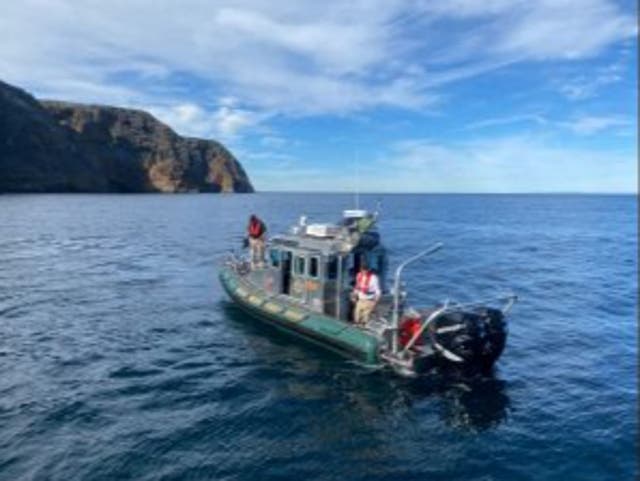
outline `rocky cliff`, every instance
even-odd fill
[[[0,81],[0,192],[254,192],[251,183],[242,167],[224,146],[215,141],[182,137],[147,113],[139,110],[51,101],[39,101],[21,90]]]

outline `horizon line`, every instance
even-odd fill
[[[366,192],[359,192],[359,195],[453,195],[638,195],[638,191],[610,191],[612,192],[604,191],[530,191],[499,192],[475,192],[471,191],[459,192],[454,191],[450,192],[405,191],[384,191],[380,192],[372,191]],[[255,190],[254,193],[267,194],[329,194],[354,195],[354,192],[348,191],[332,191],[310,190],[306,191],[286,190]]]
[[[283,190],[256,190],[253,192],[201,192],[197,191],[183,192],[73,192],[41,192],[0,192],[0,197],[5,196],[53,195],[164,195],[168,196],[175,195],[200,195],[204,194],[221,195],[282,194],[294,194],[298,195],[307,194],[338,195],[354,195],[354,192],[344,191],[319,191],[313,190],[305,191]],[[574,196],[578,195],[591,196],[638,196],[638,191],[618,192],[578,191],[557,191],[537,192],[535,191],[527,192],[445,192],[396,191],[378,192],[370,191],[368,192],[360,192],[359,195],[441,195],[449,196],[458,195],[484,195],[497,196],[520,195],[524,196],[545,195]]]

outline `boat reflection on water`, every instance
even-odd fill
[[[464,380],[457,380],[435,377],[431,379],[427,378],[415,386],[409,388],[416,398],[437,396],[441,401],[441,417],[448,426],[473,431],[480,431],[495,427],[506,419],[511,408],[510,398],[507,393],[507,383],[492,374]]]
[[[227,318],[234,321],[229,325],[238,330],[249,353],[261,371],[273,373],[275,380],[272,385],[278,397],[314,403],[319,401],[323,406],[315,415],[332,419],[322,430],[329,429],[322,435],[329,437],[344,435],[348,436],[351,429],[399,426],[408,427],[407,419],[423,418],[422,412],[436,413],[446,426],[466,431],[477,432],[496,427],[507,418],[511,408],[507,382],[498,378],[495,374],[464,378],[451,373],[434,373],[412,379],[396,377],[387,369],[375,369],[329,354],[322,348],[292,342],[291,336],[259,323],[246,323],[245,314],[233,304],[225,302],[222,307]],[[418,421],[412,429],[425,429]]]

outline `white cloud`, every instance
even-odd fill
[[[275,135],[268,135],[261,138],[260,141],[261,145],[270,148],[280,148],[284,147],[288,143],[286,139],[282,137]]]
[[[605,150],[574,146],[556,142],[541,134],[489,137],[476,137],[466,141],[445,143],[423,138],[405,140],[397,142],[374,157],[360,156],[358,167],[350,155],[337,160],[341,175],[336,175],[336,165],[309,164],[290,151],[276,152],[265,149],[259,151],[239,150],[237,155],[251,172],[252,180],[257,188],[278,191],[356,192],[356,188],[362,192],[460,192],[497,193],[524,192],[636,192],[638,172],[635,149]]]
[[[237,109],[225,106],[221,106],[215,113],[214,117],[217,131],[224,137],[231,137],[237,134],[240,130],[258,123],[259,121],[259,116],[255,113],[247,110]]]
[[[494,0],[486,2],[471,0],[455,0],[446,2],[425,2],[426,20],[430,22],[439,17],[467,23],[462,36],[453,46],[453,55],[459,57],[458,44],[466,46],[469,57],[480,49],[499,55],[514,56],[521,60],[559,60],[586,58],[597,54],[605,47],[620,40],[637,35],[636,19],[632,12],[622,13],[615,2],[607,0]],[[470,19],[475,20],[473,25],[467,24]],[[464,38],[475,40],[464,43]]]
[[[637,176],[636,153],[628,151],[607,151],[554,144],[544,136],[506,136],[489,138],[479,138],[464,142],[444,144],[425,139],[409,140],[397,143],[390,153],[379,159],[368,175],[365,183],[371,191],[462,192],[635,192]]]
[[[636,34],[636,20],[630,15],[621,15],[615,3],[602,0],[537,0],[522,8],[522,12],[515,20],[497,49],[508,52],[523,54],[533,60],[558,59],[575,59],[588,57],[597,54],[605,47],[619,40],[631,37]]]
[[[463,130],[474,130],[483,129],[489,127],[500,126],[523,123],[531,123],[539,125],[544,125],[548,123],[548,121],[544,116],[537,114],[521,114],[502,117],[490,118],[475,122],[469,123]]]
[[[597,79],[588,79],[587,77],[581,76],[562,85],[560,88],[561,93],[571,100],[580,100],[592,97],[594,96],[599,87],[610,83],[614,83],[620,80],[620,77],[614,77],[604,81]]]
[[[618,116],[582,116],[567,122],[562,122],[561,125],[569,129],[576,134],[584,135],[588,135],[596,133],[616,127],[625,127],[632,124],[631,120],[629,119]]]
[[[600,89],[607,86],[621,81],[624,77],[623,71],[624,65],[622,61],[618,61],[605,67],[597,69],[591,76],[581,75],[576,76],[564,82],[561,82],[558,88],[561,93],[571,101],[582,100],[594,97]]]
[[[159,104],[158,98],[172,92],[175,104],[194,101],[187,88],[175,93],[176,76],[188,75],[205,85],[212,99],[222,96],[234,99],[233,110],[220,112],[218,129],[230,131],[252,123],[244,110],[270,111],[297,115],[320,114],[343,114],[383,106],[411,109],[427,109],[439,100],[438,87],[521,61],[581,59],[593,56],[611,44],[636,35],[635,17],[608,0],[542,0],[534,2],[496,0],[485,2],[462,0],[451,2],[407,2],[400,0],[340,2],[242,0],[211,2],[74,2],[70,0],[48,1],[7,2],[0,17],[0,70],[4,79],[43,94],[81,101],[133,104]]]
[[[485,119],[480,121],[470,123],[462,130],[471,131],[480,130],[491,127],[502,126],[516,124],[533,124],[539,126],[543,126],[566,129],[578,135],[589,135],[612,129],[615,127],[627,127],[633,124],[631,119],[617,115],[586,115],[576,116],[569,120],[554,120],[538,114],[522,114],[517,115]]]
[[[223,7],[216,14],[214,20],[219,27],[230,34],[242,37],[245,42],[250,42],[260,46],[261,50],[271,49],[275,55],[289,54],[336,73],[351,73],[381,61],[384,53],[385,31],[380,35],[368,26],[366,21],[362,24],[349,22],[348,17],[343,19],[335,18],[325,20],[323,16],[298,19],[282,16],[277,19],[275,15],[253,10],[227,7]]]
[[[212,109],[207,109],[193,103],[180,103],[168,106],[143,106],[147,110],[163,122],[169,125],[179,133],[184,135],[208,138],[214,138],[225,141],[233,141],[247,129],[256,127],[267,118],[266,114],[230,106],[227,99],[221,99],[222,105]]]

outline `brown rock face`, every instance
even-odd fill
[[[86,191],[108,191],[108,185],[101,168],[82,152],[72,132],[58,124],[44,108],[31,96],[21,90],[0,82],[0,192],[63,192]]]
[[[225,147],[214,141],[182,137],[147,113],[138,110],[50,101],[39,102],[23,91],[0,82],[0,192],[254,192],[251,183],[242,167]]]

